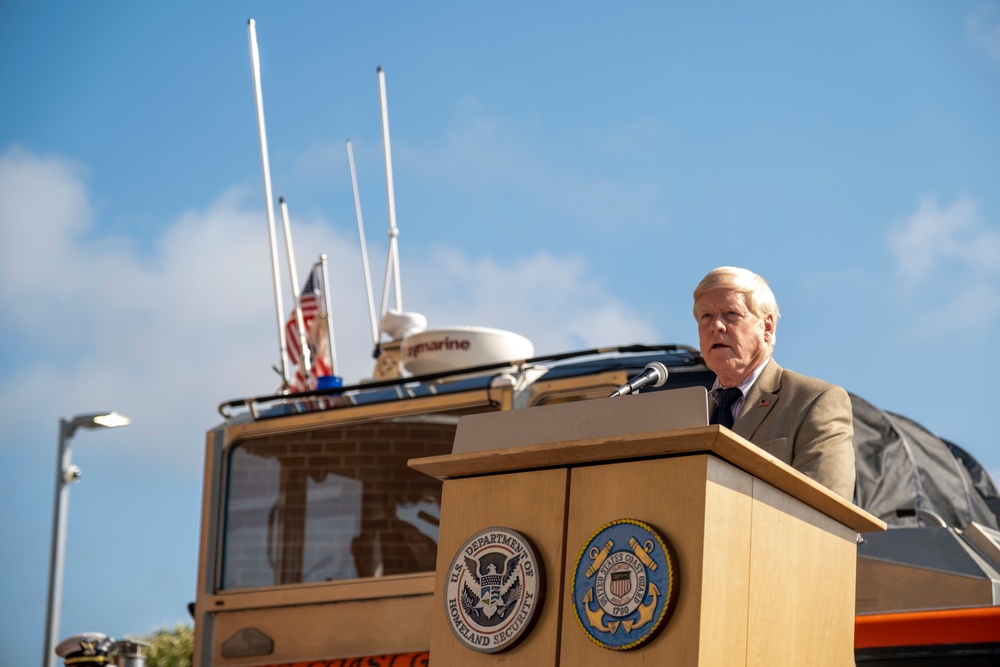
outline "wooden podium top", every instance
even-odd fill
[[[724,427],[713,425],[687,428],[655,431],[504,448],[415,459],[408,461],[411,468],[442,480],[465,477],[618,461],[699,454],[712,454],[792,496],[850,528],[861,533],[885,530],[887,524],[844,499]]]

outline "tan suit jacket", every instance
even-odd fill
[[[853,439],[853,413],[849,394],[840,387],[784,369],[772,358],[750,389],[732,430],[736,433],[849,501],[853,498],[856,473]]]

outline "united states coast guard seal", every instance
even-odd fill
[[[536,618],[541,605],[542,577],[541,563],[532,544],[521,534],[506,527],[490,527],[476,534],[467,540],[456,553],[447,574],[445,609],[451,630],[461,643],[473,650],[485,653],[494,653],[512,648],[525,634]]]
[[[596,644],[609,650],[627,650],[636,648],[649,640],[667,622],[676,604],[679,575],[676,556],[671,546],[648,525],[633,519],[619,519],[602,526],[582,549],[575,566],[572,596],[575,614],[581,627]]]

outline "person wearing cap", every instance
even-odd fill
[[[734,267],[719,267],[708,273],[694,291],[694,315],[697,322],[701,352],[706,364],[718,376],[710,393],[711,422],[721,424],[849,501],[853,498],[856,477],[853,440],[853,414],[849,394],[840,387],[782,368],[772,357],[779,312],[775,297],[764,279],[750,270]]]
[[[115,640],[104,634],[93,632],[86,632],[66,638],[56,646],[55,651],[58,656],[64,660],[64,664],[68,667],[98,667],[113,664],[112,655],[116,645]]]

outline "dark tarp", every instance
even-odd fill
[[[1000,528],[1000,517],[993,508],[1000,509],[996,488],[985,471],[966,451],[939,438],[915,422],[903,416],[883,411],[864,400],[852,394],[854,420],[857,478],[855,501],[857,505],[895,527],[914,527],[922,525],[935,525],[930,515],[939,516],[947,526],[963,528],[973,521],[995,529]]]
[[[977,460],[956,444],[946,439],[942,439],[945,444],[965,467],[968,472],[976,490],[1000,522],[1000,495],[990,476]]]

